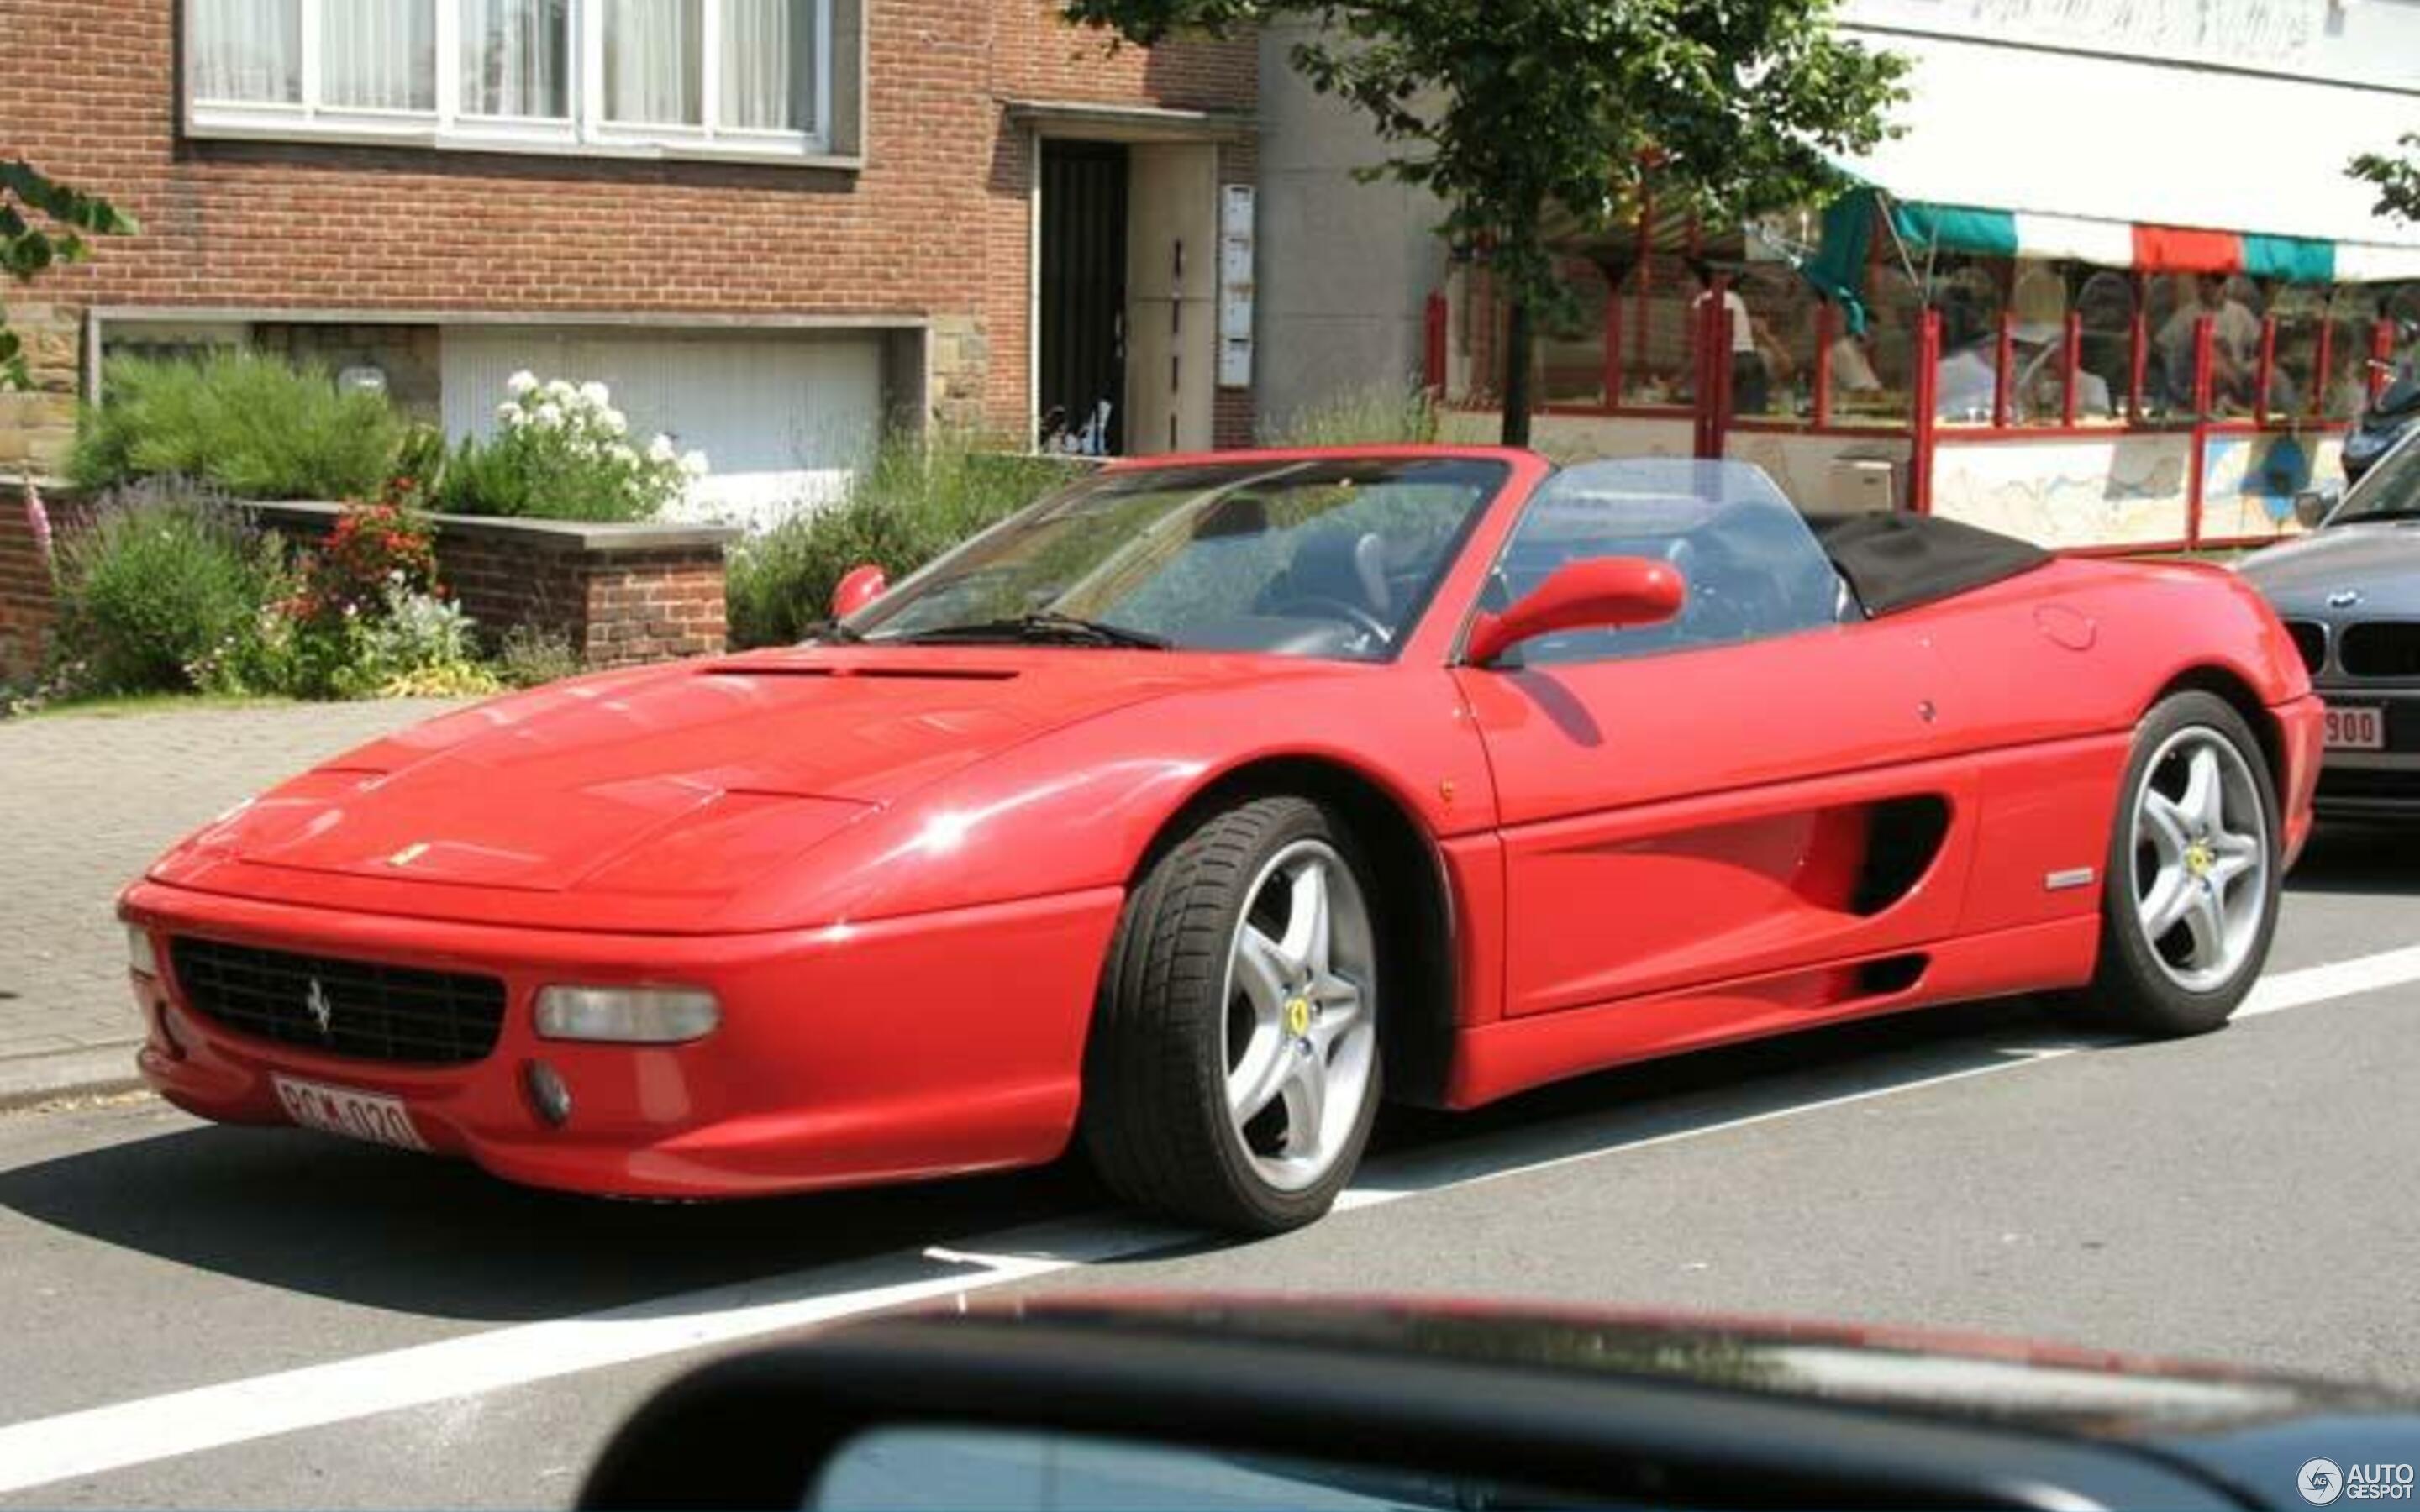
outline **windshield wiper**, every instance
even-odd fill
[[[1044,610],[1018,617],[940,627],[910,633],[900,638],[905,642],[970,642],[1005,641],[1080,645],[1168,651],[1173,643],[1159,636],[1103,622]]]
[[[825,643],[856,644],[864,642],[867,639],[864,634],[840,621],[827,619],[807,625],[800,643]]]

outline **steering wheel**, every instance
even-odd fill
[[[1348,622],[1381,645],[1390,645],[1393,640],[1394,630],[1369,609],[1339,597],[1314,594],[1296,594],[1269,606],[1269,612],[1281,615],[1292,609],[1306,609],[1315,617],[1340,618]]]

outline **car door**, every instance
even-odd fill
[[[1455,673],[1486,748],[1497,789],[1507,892],[1506,1014],[1526,1016],[1755,978],[1761,1000],[1814,1008],[1876,992],[1868,964],[1885,963],[1954,927],[1974,823],[1977,779],[1970,765],[1933,758],[1937,662],[1921,628],[1857,614],[1806,525],[1760,471],[1735,464],[1623,463],[1572,470],[1546,484],[1508,539],[1490,594],[1504,604],[1565,562],[1591,556],[1663,555],[1690,578],[1687,606],[1668,626],[1554,636],[1527,643],[1495,667],[1461,666]]]

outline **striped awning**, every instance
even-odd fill
[[[2234,274],[2313,284],[2420,280],[2420,248],[2297,236],[2169,226],[1966,206],[1886,199],[1892,231],[1910,248],[2082,261],[2099,266],[2152,271]]]

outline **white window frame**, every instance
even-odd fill
[[[834,72],[832,44],[834,0],[809,0],[814,32],[814,122],[803,131],[719,126],[721,36],[724,7],[717,0],[702,5],[700,125],[615,122],[603,116],[603,0],[569,0],[567,117],[562,119],[478,116],[462,111],[460,5],[458,0],[436,0],[436,109],[432,111],[321,105],[320,0],[301,0],[302,102],[210,100],[198,98],[194,86],[201,54],[197,6],[184,6],[188,74],[183,85],[186,132],[193,136],[367,143],[468,151],[511,151],[617,158],[681,158],[791,162],[830,157]]]

